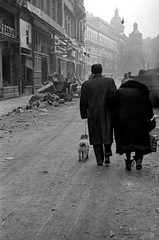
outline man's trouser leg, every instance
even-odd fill
[[[109,157],[112,156],[111,144],[104,144],[104,149],[105,147],[104,153],[105,157]]]
[[[98,145],[93,145],[95,155],[97,163],[102,164],[103,164],[104,158],[103,144],[96,144]]]

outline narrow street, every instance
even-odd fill
[[[106,240],[110,239],[125,240],[159,240],[159,150],[155,153],[144,156],[143,168],[140,172],[133,166],[132,171],[128,173],[125,169],[124,155],[120,156],[115,154],[115,142],[113,145],[113,155],[110,166],[105,166],[101,167],[97,166],[94,154],[90,146],[90,158],[85,162],[79,162],[77,149],[80,136],[84,132],[85,128],[84,121],[80,119],[79,110],[79,100],[77,97],[74,103],[69,105],[62,104],[58,107],[50,106],[46,111],[34,110],[25,110],[18,115],[12,115],[1,117],[0,143],[0,185],[1,215],[1,240]]]

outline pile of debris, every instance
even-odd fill
[[[29,102],[26,107],[26,109],[32,109],[34,107],[45,108],[49,105],[54,105],[52,106],[58,107],[60,103],[61,104],[65,104],[69,105],[68,103],[73,101],[73,97],[65,93],[54,93],[46,92],[44,93],[40,93],[36,95],[34,95],[30,98]]]

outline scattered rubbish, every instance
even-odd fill
[[[58,211],[56,209],[52,208],[52,211]]]
[[[38,123],[34,117],[33,120],[35,123]]]
[[[53,106],[56,107],[60,106],[59,105],[59,103],[57,102],[53,102]]]
[[[159,208],[156,209],[159,214]]]
[[[46,109],[40,109],[40,111],[47,112],[49,111]]]
[[[26,122],[28,121],[24,119],[21,119],[17,120],[17,122]]]
[[[100,174],[102,173],[98,172],[99,175],[102,175]]]
[[[59,99],[59,101],[58,102],[63,104],[65,101],[64,99]]]
[[[41,116],[48,116],[50,114],[46,113],[42,113]]]
[[[36,91],[40,93],[49,92],[55,92],[56,90],[56,89],[53,83],[51,82],[49,82],[49,83],[43,86],[39,89]]]
[[[110,233],[110,237],[113,237],[115,234],[111,229]]]
[[[2,228],[5,224],[5,221],[2,221]]]
[[[46,170],[41,173],[46,174],[49,172]]]
[[[46,101],[42,101],[44,102],[41,102],[39,106],[41,109],[45,109],[48,105],[48,102]]]
[[[122,226],[120,226],[121,231],[122,230]]]
[[[116,215],[121,214],[129,210],[124,210],[122,211],[118,211],[115,213]]]
[[[5,160],[10,160],[8,161],[13,160],[14,160],[14,157],[9,157],[5,158]]]

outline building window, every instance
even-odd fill
[[[67,20],[67,13],[65,11],[65,29],[67,35],[68,33]]]
[[[71,20],[71,36],[73,39],[74,35],[74,22],[72,18]]]
[[[52,19],[56,20],[55,19],[55,4],[54,0],[52,0],[52,10],[51,15]]]
[[[71,30],[70,32],[71,28],[71,20],[69,15],[68,18],[68,34],[70,37],[71,34]]]
[[[60,24],[60,4],[59,0],[55,0],[55,21]]]
[[[47,48],[48,44],[48,36],[47,36],[42,33],[35,30],[34,36],[35,46],[35,51],[40,53],[47,54],[48,54],[48,46]]]
[[[49,1],[47,0],[43,0],[43,10],[46,14],[50,15],[49,12]]]

